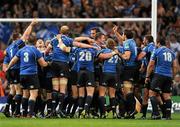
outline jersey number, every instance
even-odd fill
[[[118,61],[118,56],[116,55],[112,57],[107,61],[110,63],[117,63]]]
[[[29,60],[29,56],[28,52],[25,52],[24,55],[24,62],[28,62]]]
[[[79,61],[91,61],[92,60],[92,56],[91,52],[80,52],[79,54],[80,56]]]
[[[170,62],[172,61],[172,57],[171,53],[167,52],[164,52],[166,53],[163,53],[164,57],[164,60]]]
[[[10,49],[10,54],[12,58],[13,56],[13,49]]]

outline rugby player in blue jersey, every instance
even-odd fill
[[[166,47],[166,44],[164,40],[160,38],[157,38],[157,49],[155,50],[154,51],[152,55],[149,63],[147,69],[146,78],[145,82],[148,83],[150,79],[150,76],[153,70],[154,70],[154,74],[153,78],[151,82],[149,94],[151,103],[152,105],[153,112],[152,115],[152,119],[159,119],[161,118],[160,114],[158,110],[158,102],[156,97],[158,94],[162,94],[163,99],[165,107],[166,115],[165,113],[165,118],[167,119],[171,119],[171,109],[172,105],[171,98],[171,93],[172,85],[171,87],[172,82],[172,78],[174,77],[177,72],[177,63],[175,59],[175,54],[173,51]]]
[[[134,95],[134,88],[133,84],[135,80],[136,77],[137,65],[136,59],[137,55],[137,48],[136,43],[133,38],[133,34],[131,30],[124,30],[123,35],[120,35],[117,31],[117,27],[116,25],[113,29],[114,32],[119,41],[119,42],[123,44],[123,47],[124,53],[119,53],[120,57],[124,60],[123,78],[123,91],[126,102],[127,111],[127,115],[126,118],[131,119],[135,118],[134,116],[136,112],[135,108],[136,102]]]
[[[56,38],[52,39],[50,45],[49,43],[48,50],[51,49],[52,49],[53,54],[52,61],[52,67],[54,75],[53,79],[52,77],[53,90],[52,95],[53,115],[57,112],[55,111],[56,107],[56,100],[59,100],[59,106],[58,115],[61,117],[66,117],[64,113],[62,111],[64,101],[64,97],[66,93],[67,84],[68,80],[69,70],[69,64],[68,66],[69,60],[69,54],[70,50],[72,46],[81,47],[91,48],[93,47],[92,45],[84,44],[72,39],[73,38],[68,37],[69,29],[69,27],[67,26],[62,26],[60,30],[61,35],[59,37],[57,36]],[[63,41],[63,45],[60,46],[59,43],[59,39],[61,43],[61,41]],[[66,51],[66,45],[68,50],[66,53],[63,49],[65,49]]]
[[[150,35],[146,35],[143,40],[143,43],[145,47],[143,48],[142,52],[138,55],[137,60],[141,60],[144,62],[142,63],[143,65],[141,69],[141,73],[143,73],[145,75],[148,63],[149,63],[150,59],[151,56],[156,47],[155,46],[153,39],[154,38]],[[149,95],[150,83],[147,84],[143,83],[144,85],[143,94],[144,92],[143,96],[142,109],[143,116],[140,118],[145,119],[146,117],[146,115],[148,104]],[[151,77],[152,79],[152,76]]]
[[[18,51],[9,64],[7,68],[8,69],[10,68],[19,61],[20,63],[20,82],[23,89],[23,97],[26,98],[26,102],[22,102],[22,105],[23,115],[27,115],[25,113],[28,111],[28,117],[35,117],[34,108],[37,96],[38,96],[38,90],[40,86],[39,83],[38,74],[37,61],[42,67],[48,66],[48,63],[46,62],[45,61],[41,54],[39,50],[38,51],[34,45],[34,41],[28,41],[26,45]],[[28,101],[28,106],[27,103],[27,99]],[[28,107],[28,110],[27,109]]]
[[[9,106],[11,105],[12,113],[12,115],[17,116],[21,115],[20,114],[20,107],[22,96],[22,91],[20,86],[20,82],[19,71],[20,67],[19,62],[18,62],[10,68],[8,72],[6,72],[8,76],[8,81],[10,85],[10,92],[7,99],[7,103],[4,112],[4,113],[8,118],[10,115],[9,110]],[[8,65],[11,60],[15,55],[19,49],[21,49],[24,45],[25,47],[25,41],[27,41],[28,40],[33,27],[37,22],[36,20],[33,20],[30,25],[29,25],[21,37],[19,33],[13,33],[12,38],[13,39],[12,42],[7,48],[5,52],[5,56],[3,64],[3,68],[4,72],[6,70]],[[14,107],[12,104],[13,100],[14,97],[16,103],[15,112],[13,111]],[[14,96],[15,94],[15,98]]]
[[[99,91],[99,96],[100,110],[101,118],[106,118],[105,110],[105,106],[106,102],[105,99],[106,89],[108,88],[110,99],[110,103],[113,114],[113,118],[117,118],[116,113],[116,103],[115,96],[117,81],[117,65],[119,57],[118,56],[118,51],[115,49],[116,43],[113,39],[109,38],[108,40],[107,38],[107,48],[101,50],[98,56],[101,59],[103,59],[102,71],[103,75],[102,80],[102,84],[100,84]]]

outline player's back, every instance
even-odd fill
[[[156,62],[155,73],[157,73],[165,76],[172,77],[172,65],[175,58],[175,54],[168,48],[164,46],[163,46],[159,48],[155,50],[155,51],[152,56]]]
[[[6,50],[6,56],[8,57],[9,61],[10,63],[10,61],[16,54],[20,48],[22,48],[23,45],[24,47],[24,42],[21,40],[17,40],[13,42],[12,41],[12,45],[11,43]],[[18,69],[19,67],[19,62],[17,63],[10,68],[14,69]]]
[[[92,48],[80,48],[78,49],[77,58],[78,61],[77,66],[77,70],[79,71],[81,69],[90,70],[88,71],[94,72],[94,60],[96,56],[96,50]]]
[[[110,58],[105,60],[104,59],[103,68],[103,72],[117,73],[116,72],[116,67],[118,66],[116,66],[118,62],[118,58],[119,60],[118,55],[115,55]],[[107,49],[103,49],[102,52],[103,53],[110,53],[113,51],[111,49],[105,48]]]
[[[63,51],[59,48],[59,40],[58,42],[57,38],[53,38],[55,39],[52,39],[51,44],[53,48],[53,61],[55,61],[68,62],[69,60],[69,53],[67,53]],[[63,37],[61,37],[64,44],[68,47],[72,47],[73,40],[67,36],[63,35],[61,36]]]
[[[20,74],[23,75],[28,75],[37,74],[37,62],[38,58],[42,57],[42,55],[34,46],[26,45],[26,46],[22,48],[22,49],[18,51],[17,55],[20,59]]]
[[[136,43],[133,39],[130,39],[126,40],[123,44],[124,53],[126,51],[130,51],[131,53],[130,59],[125,61],[125,66],[136,66],[136,62],[137,52],[137,48]]]

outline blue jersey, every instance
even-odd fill
[[[69,58],[71,69],[71,70],[76,71],[77,71],[77,54],[78,48],[77,47],[73,47],[71,50],[70,55],[69,53]]]
[[[103,72],[114,73],[118,72],[117,71],[116,68],[117,70],[117,65],[119,57],[117,56],[119,55],[115,55],[111,57],[111,58],[104,60],[103,67]],[[103,53],[111,53],[112,51],[112,50],[107,48],[105,49],[104,49],[100,52]]]
[[[93,72],[94,72],[94,61],[97,54],[97,50],[96,50],[92,48],[79,48],[77,52],[77,71],[80,71],[81,69],[86,70]]]
[[[38,70],[37,72],[37,60],[42,57],[42,55],[39,50],[36,49],[35,46],[30,46],[28,45],[24,47],[18,51],[16,55],[20,60],[20,75],[30,75],[37,74]]]
[[[143,52],[147,53],[146,54],[146,58],[149,63],[151,56],[153,52],[156,48],[153,42],[150,43],[146,46],[143,48]]]
[[[25,44],[21,39],[19,40],[14,41],[11,45],[10,44],[6,50],[6,55],[4,60],[4,64],[8,64],[11,60],[16,54],[20,48],[22,48]],[[12,66],[11,69],[19,69],[20,68],[19,63],[18,61],[17,63]]]
[[[49,67],[45,67],[44,70],[46,74],[46,77],[49,78],[53,77],[53,72],[51,68]],[[51,53],[48,54],[44,56],[45,61],[47,61],[51,62],[52,60],[53,54]]]
[[[129,60],[125,60],[125,66],[134,66],[138,65],[136,64],[137,50],[136,42],[132,39],[130,39],[126,40],[124,43],[123,41],[123,45],[124,53],[126,51],[130,51],[131,52],[130,59]]]
[[[57,38],[54,38],[51,42],[51,44],[53,48],[53,59],[52,57],[53,61],[68,62],[69,62],[69,53],[67,53],[61,50],[59,46],[59,42]],[[73,39],[68,37],[64,35],[61,36],[63,37],[61,37],[64,44],[68,47],[72,47],[73,41]]]
[[[155,50],[154,51],[152,55],[151,60],[157,61],[156,62],[155,69],[155,73],[165,76],[172,77],[172,66],[173,62],[175,59],[175,54],[168,48],[164,46],[161,47]]]

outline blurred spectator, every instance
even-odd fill
[[[180,96],[180,75],[178,74],[177,74],[174,79],[173,84],[173,92],[172,92],[174,96],[178,96],[176,95]]]
[[[34,17],[47,18],[109,18],[122,17],[120,18],[127,17],[151,17],[151,0],[25,0],[27,1],[21,0],[1,0],[0,18],[30,18]],[[180,0],[158,0],[158,34],[160,35],[168,41],[170,41],[170,46],[175,52],[179,51],[180,33]],[[90,34],[90,28],[97,27],[100,31],[104,33],[108,36],[114,37],[114,36],[111,30],[113,26],[113,23],[105,22],[103,23],[42,23],[36,27],[35,32],[39,32],[38,34],[40,38],[47,39],[51,38],[56,34],[58,30],[57,26],[64,24],[69,25],[71,29],[71,37],[79,36],[81,34]],[[144,34],[151,34],[151,26],[149,22],[119,22],[115,24],[118,25],[121,32],[124,28],[129,28],[133,30],[135,34],[135,39],[143,38]],[[28,23],[13,23],[12,27],[3,24],[1,29],[0,26],[0,31],[4,31],[4,29],[12,29],[14,31],[22,33]],[[11,31],[9,30],[9,33],[5,34],[4,36],[9,34]],[[174,35],[171,33],[176,33]],[[1,39],[2,34],[0,38]]]
[[[170,47],[175,53],[176,55],[179,51],[180,53],[180,43],[178,41],[177,43],[176,34],[171,34],[170,37]]]

